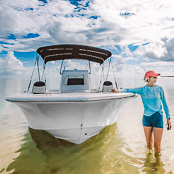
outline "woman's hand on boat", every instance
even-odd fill
[[[119,93],[119,91],[115,89],[112,89],[112,92],[115,93]]]

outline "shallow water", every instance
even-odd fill
[[[48,134],[48,132],[35,130],[28,128],[27,122],[21,110],[15,104],[4,101],[5,97],[11,94],[22,91],[27,89],[27,85],[28,81],[14,78],[5,78],[1,77],[0,80],[0,142],[0,173],[33,174],[48,174],[52,173],[69,174],[113,174],[120,173],[118,174],[155,173],[159,174],[164,173],[174,173],[174,129],[167,131],[165,124],[161,148],[161,157],[155,158],[153,152],[149,153],[146,148],[145,138],[141,121],[142,120],[143,108],[140,97],[131,100],[122,107],[119,113],[119,117],[117,123],[107,127],[104,129],[97,135],[80,145],[75,145],[62,140],[56,139]],[[158,83],[160,85],[164,88],[171,116],[174,118],[174,89],[174,78],[159,78]],[[119,86],[126,87],[131,87],[144,85],[144,81],[139,81],[132,79],[119,79]],[[174,119],[171,119],[173,126],[174,124]],[[166,122],[165,117],[163,122]]]

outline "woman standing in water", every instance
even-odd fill
[[[128,92],[140,94],[141,96],[144,107],[144,113],[142,121],[146,138],[147,143],[147,147],[148,149],[152,149],[152,142],[153,144],[152,136],[152,132],[154,135],[154,145],[155,155],[159,155],[160,153],[160,149],[162,136],[163,130],[163,118],[162,103],[163,105],[166,116],[167,121],[168,129],[171,129],[171,125],[169,111],[165,98],[164,91],[162,87],[155,84],[157,80],[157,77],[161,74],[157,74],[153,71],[147,71],[145,74],[144,78],[146,83],[148,84],[144,86],[139,88],[125,89],[124,89],[120,91],[121,93]],[[114,89],[113,90],[114,94],[120,92]]]

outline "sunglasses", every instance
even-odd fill
[[[153,77],[154,79],[157,79],[157,77]],[[151,75],[149,78],[153,78],[152,77]]]

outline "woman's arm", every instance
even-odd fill
[[[167,130],[169,130],[171,129],[171,124],[169,111],[165,97],[163,88],[161,86],[161,100],[163,105],[167,120],[167,127],[168,125]]]
[[[113,89],[112,92],[116,93],[120,92],[121,93],[136,93],[141,95],[143,92],[143,88],[141,87],[137,88],[128,88],[130,89],[127,88],[123,89],[120,91]]]
[[[161,94],[160,92],[161,96],[161,99],[164,109],[166,116],[166,118],[170,118],[169,110],[167,104],[165,97],[163,88],[161,86]]]

